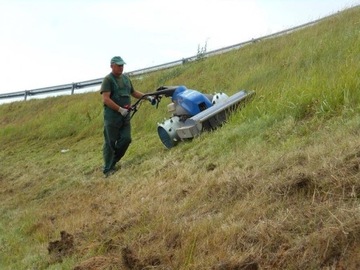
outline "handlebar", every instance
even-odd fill
[[[132,118],[134,114],[138,111],[138,107],[140,103],[141,102],[145,99],[149,97],[149,96],[153,97],[156,101],[156,108],[158,108],[158,106],[162,97],[163,96],[167,97],[171,97],[177,88],[179,86],[160,86],[155,92],[147,93],[145,94],[132,105],[128,108],[129,113],[131,112],[130,120]]]

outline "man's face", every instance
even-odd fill
[[[118,76],[122,74],[123,72],[124,66],[122,65],[118,65],[114,63],[112,65],[111,63],[112,73],[117,76]]]

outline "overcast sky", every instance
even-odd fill
[[[8,93],[102,78],[110,72],[109,61],[112,56],[119,55],[126,61],[125,72],[132,71],[197,55],[198,48],[207,45],[207,52],[270,34],[327,16],[350,7],[360,4],[360,0],[150,0],[0,0],[0,93]]]

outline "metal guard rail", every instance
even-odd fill
[[[230,46],[207,52],[198,55],[167,63],[133,71],[126,73],[130,76],[136,76],[145,74],[160,70],[165,69],[184,64],[188,62],[195,61],[201,58],[207,57],[218,54],[224,53],[229,51],[235,49],[263,40],[280,36],[315,24],[319,22],[337,14],[334,14],[311,22],[275,33]],[[24,98],[26,101],[28,96],[32,96],[51,93],[71,90],[71,94],[74,94],[75,90],[78,89],[99,85],[102,83],[103,78],[99,78],[101,79],[97,79],[80,82],[61,85],[30,90],[1,94],[0,95],[0,99],[15,98],[24,96]]]

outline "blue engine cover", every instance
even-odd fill
[[[188,89],[184,86],[179,86],[174,92],[172,96],[172,100],[177,106],[181,106],[190,116],[193,116],[197,114],[202,111],[203,111],[212,106],[212,104],[210,100],[203,94],[195,90]]]

